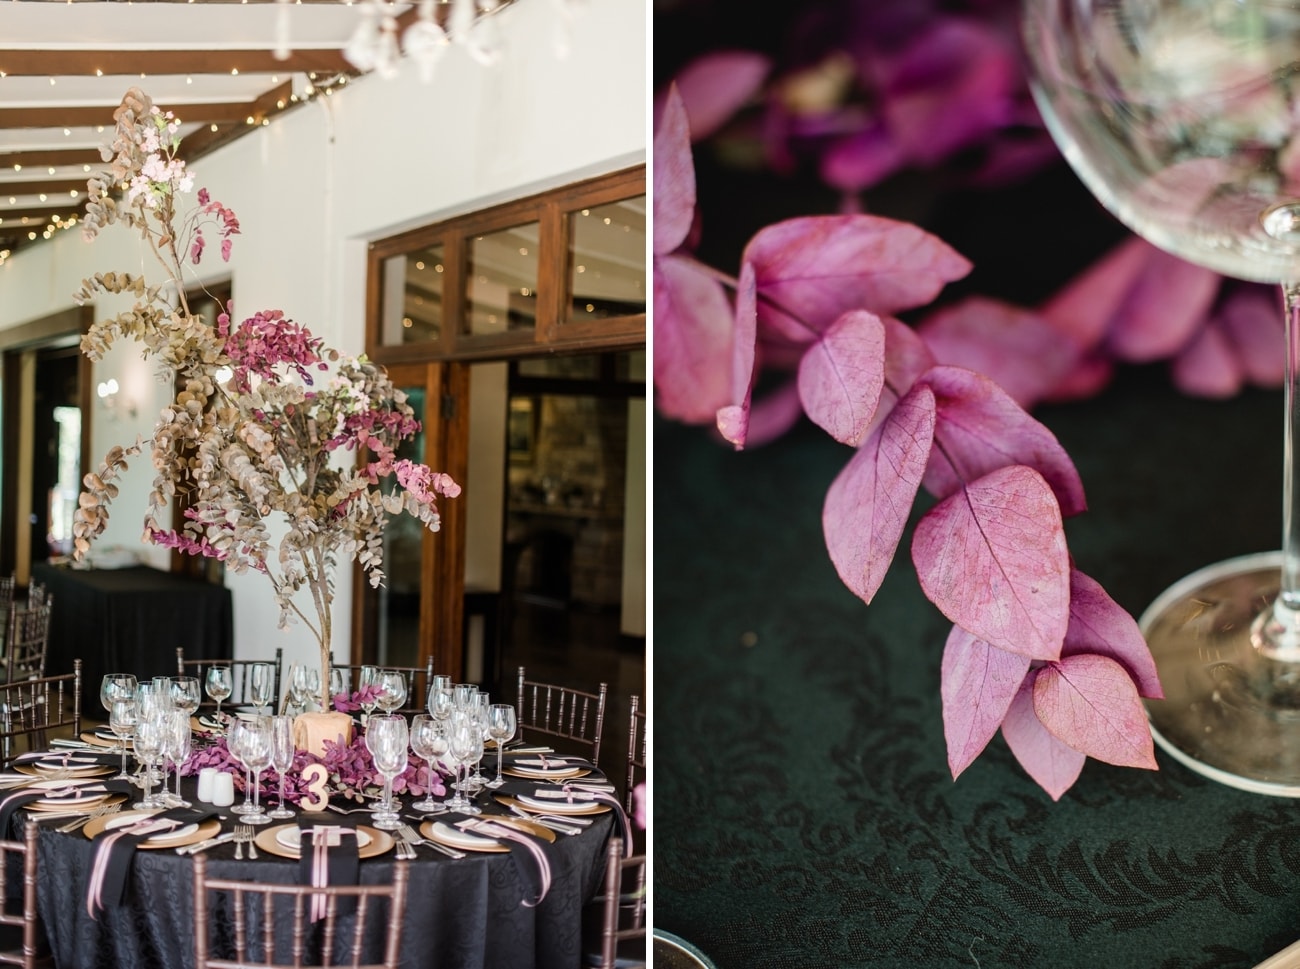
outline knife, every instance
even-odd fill
[[[191,855],[234,840],[235,832],[230,831],[191,845],[180,846],[174,849],[178,855]]]

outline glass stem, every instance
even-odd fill
[[[252,792],[253,798],[254,814],[258,813],[260,809],[260,785],[259,781],[260,775],[260,769],[252,778],[253,787]]]
[[[1281,287],[1283,296],[1285,336],[1282,540],[1282,562],[1279,592],[1271,609],[1265,609],[1252,626],[1252,641],[1260,652],[1271,659],[1288,662],[1300,662],[1300,521],[1296,518],[1300,507],[1300,485],[1295,472],[1297,446],[1300,442],[1300,422],[1297,408],[1300,404],[1297,385],[1300,380],[1300,283],[1286,283]]]
[[[496,779],[498,782],[502,782],[502,767],[503,747],[504,741],[499,740],[497,748],[498,754],[498,761]]]
[[[285,801],[285,770],[281,769],[279,773],[280,777],[279,794],[279,805],[283,808]]]

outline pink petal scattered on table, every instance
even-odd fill
[[[941,666],[941,696],[949,766],[955,780],[981,752],[996,733],[1029,669],[1029,657],[994,648],[958,626],[953,626],[946,643]]]
[[[926,462],[934,429],[934,398],[926,385],[918,385],[891,410],[881,425],[874,430],[829,487],[823,508],[823,531],[828,551],[843,583],[869,604],[884,579],[908,520]]]
[[[1021,464],[997,469],[944,499],[917,523],[912,542],[912,557],[923,591],[945,616],[992,646],[1038,659],[1056,659],[1060,654],[1069,616],[1069,561],[1059,508],[1051,490],[1038,472]]]
[[[730,387],[727,399],[731,402],[717,410],[717,426],[722,436],[738,449],[744,448],[747,437],[754,371],[757,318],[757,295],[754,268],[747,261],[742,266],[737,292],[730,366]]]
[[[652,324],[654,344],[653,360],[656,408],[666,416],[690,423],[713,423],[718,408],[726,403],[730,388],[730,361],[734,327],[732,307],[721,283],[697,269],[691,260],[675,256],[663,256],[654,260],[654,280],[655,310]]]
[[[789,339],[809,341],[847,311],[861,308],[882,316],[929,303],[947,283],[966,275],[971,263],[938,238],[910,224],[868,215],[799,217],[764,227],[749,241],[744,258],[754,266],[758,289],[765,299],[760,308],[761,320]]]
[[[1074,367],[1080,356],[1079,345],[1045,321],[1040,314],[1014,305],[983,297],[972,297],[931,314],[917,329],[939,362],[964,367],[982,374],[994,381],[1021,407],[1028,408],[1045,398]]]
[[[1215,318],[1223,326],[1237,353],[1246,379],[1259,387],[1280,387],[1284,378],[1285,355],[1284,350],[1284,316],[1281,298],[1277,287],[1257,285],[1240,285],[1223,300]]]
[[[757,94],[771,66],[771,60],[763,54],[738,50],[723,50],[705,54],[688,63],[677,74],[673,81],[689,119],[691,141],[699,142],[713,134],[741,108]],[[654,107],[654,124],[656,129],[665,110],[667,93],[656,96]]]
[[[1126,669],[1141,696],[1162,699],[1163,693],[1155,662],[1137,623],[1132,616],[1116,603],[1099,583],[1076,568],[1071,571],[1070,604],[1070,619],[1061,656],[1092,654],[1108,656]]]
[[[1157,769],[1149,724],[1135,686],[1127,671],[1116,661],[1106,656],[1082,654],[1065,657],[1042,668],[1035,678],[1033,693],[1034,710],[1040,720],[1056,737],[1083,754],[1114,765]]]
[[[954,493],[965,482],[973,481],[1000,467],[1017,464],[1033,467],[1051,486],[1063,515],[1070,517],[1087,509],[1081,480],[1068,454],[1049,430],[1020,407],[1001,388],[985,376],[963,368],[937,365],[920,378],[934,388],[937,408],[936,443],[923,485],[940,499]]]
[[[820,158],[820,175],[827,184],[845,191],[855,192],[870,188],[897,170],[906,160],[900,144],[885,124],[878,122],[851,134],[832,141]]]
[[[1025,678],[1010,705],[1002,726],[1003,737],[1017,760],[1032,779],[1040,785],[1054,800],[1058,800],[1077,781],[1087,757],[1070,747],[1053,735],[1042,723],[1034,712],[1033,697],[1034,675]]]
[[[1114,356],[1128,362],[1146,362],[1165,358],[1175,354],[1189,341],[1207,317],[1221,284],[1221,277],[1212,271],[1192,264],[1148,245],[1149,253],[1146,264],[1118,309],[1110,325],[1107,344]]]
[[[668,254],[681,246],[691,228],[695,213],[696,189],[687,115],[680,96],[673,87],[669,89],[660,126],[656,132],[653,145],[653,250],[656,255]]]
[[[801,401],[810,419],[841,443],[856,447],[864,437],[879,402],[884,379],[885,329],[878,317],[865,311],[850,311],[836,320],[804,354],[798,369],[798,384]]]
[[[1072,279],[1042,307],[1042,314],[1050,323],[1084,347],[1094,347],[1103,340],[1113,319],[1148,262],[1153,247],[1137,236],[1130,236]]]

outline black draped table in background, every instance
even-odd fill
[[[591,815],[592,824],[578,836],[560,836],[544,848],[553,878],[547,897],[537,907],[525,908],[520,903],[526,889],[510,853],[467,852],[464,859],[452,859],[420,846],[409,867],[408,894],[401,936],[400,967],[411,969],[575,969],[581,961],[581,908],[600,888],[604,873],[604,849],[615,822],[613,813]],[[187,969],[194,965],[192,859],[169,849],[135,851],[123,904],[92,919],[86,912],[85,890],[93,843],[79,832],[63,833],[43,824],[39,839],[38,910],[58,969]],[[300,862],[260,851],[258,860],[235,860],[233,843],[208,850],[208,876],[266,883],[298,883]],[[359,861],[359,881],[364,884],[390,882],[395,855],[391,852]],[[222,808],[222,831],[231,830],[236,816]],[[181,789],[198,807],[193,780],[186,780]],[[366,957],[379,958],[379,946]]]
[[[820,517],[826,490],[851,453],[808,425],[773,446],[737,453],[711,442],[703,431],[658,421],[655,427],[655,659],[654,918],[657,926],[698,944],[722,969],[865,967],[1246,969],[1300,938],[1300,802],[1242,792],[1207,780],[1157,750],[1158,773],[1088,762],[1075,786],[1055,803],[1020,770],[1000,736],[955,783],[946,764],[939,687],[940,658],[950,625],[920,593],[908,551],[910,528],[883,586],[870,607],[846,591],[826,555]],[[1280,546],[1282,404],[1280,392],[1251,391],[1224,403],[1187,399],[1170,388],[1163,369],[1132,370],[1095,400],[1039,410],[1079,467],[1091,509],[1065,526],[1075,561],[1136,617],[1167,586],[1203,565]]]
[[[54,597],[46,669],[52,675],[71,671],[74,658],[82,659],[83,691],[94,698],[104,673],[126,670],[144,676],[176,674],[175,649],[183,646],[187,658],[219,659],[232,657],[233,621],[231,593],[226,587],[144,566],[115,569],[78,569],[41,563],[32,567],[32,580],[43,584]]]

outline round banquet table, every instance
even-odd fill
[[[605,845],[614,826],[613,813],[591,815],[593,823],[577,836],[560,835],[545,848],[553,879],[547,897],[535,909],[521,906],[524,888],[510,853],[466,852],[465,859],[452,859],[421,845],[409,867],[408,893],[401,939],[400,965],[406,969],[572,969],[581,962],[581,909],[603,884]],[[194,966],[192,858],[168,849],[136,850],[123,904],[91,919],[86,910],[85,889],[93,842],[79,832],[59,833],[57,823],[43,824],[39,840],[38,911],[58,969],[187,969]],[[259,860],[235,860],[232,842],[207,850],[209,876],[265,883],[296,883],[299,879],[298,861],[259,850]],[[394,852],[359,862],[359,881],[365,884],[391,881]],[[383,928],[379,925],[367,958],[381,959]],[[199,808],[193,778],[182,781],[183,795]],[[236,817],[220,808],[223,832],[232,829]],[[19,829],[28,815],[17,810],[10,824]],[[359,816],[338,816],[341,824]]]

